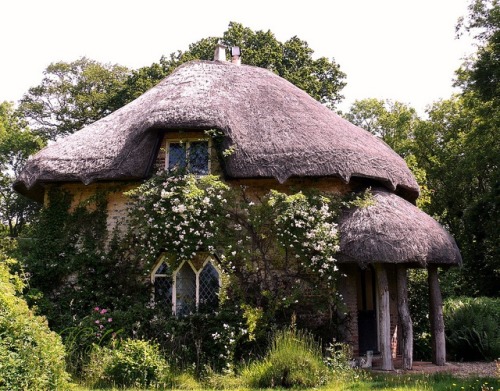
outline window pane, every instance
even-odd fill
[[[219,274],[213,265],[209,262],[204,267],[200,274],[199,281],[199,303],[200,309],[208,308],[213,309],[217,308],[218,304],[219,282]]]
[[[189,149],[189,169],[191,173],[199,175],[207,175],[209,172],[208,168],[209,156],[208,145],[208,141],[201,141],[197,142],[191,142]]]
[[[163,262],[162,263],[158,268],[156,271],[155,275],[161,275],[165,274],[171,276],[170,268],[169,267],[167,263]]]
[[[164,308],[166,312],[172,312],[172,282],[170,277],[156,277],[154,284],[155,294],[154,296],[156,305],[159,307],[156,307],[162,309]]]
[[[186,167],[186,144],[182,143],[169,143],[168,160],[168,170],[184,170]]]
[[[172,293],[173,285],[171,273],[169,266],[165,263],[162,263],[155,273],[154,280],[154,296],[156,305],[161,309],[165,309],[166,312],[171,313],[172,309]]]
[[[186,261],[176,275],[176,314],[179,316],[186,315],[193,312],[194,313],[196,309],[196,276],[194,272]]]

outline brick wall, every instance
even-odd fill
[[[349,343],[352,347],[354,356],[359,356],[358,331],[358,320],[357,285],[358,269],[357,265],[345,264],[347,265],[340,265],[339,272],[346,275],[346,277],[341,278],[339,288],[345,307],[341,314],[348,317],[349,323],[344,326],[343,334],[345,339],[344,342]]]

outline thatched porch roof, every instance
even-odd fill
[[[402,263],[426,266],[430,264],[449,265],[460,265],[462,260],[459,250],[453,238],[441,225],[428,215],[400,197],[383,189],[372,190],[374,196],[375,204],[363,208],[349,209],[342,217],[339,225],[340,235],[340,260],[344,262],[355,262],[359,264],[381,263]]]
[[[67,181],[80,181],[86,184],[94,181],[140,179],[150,174],[159,129],[220,129],[224,134],[223,149],[233,145],[236,151],[222,164],[227,178],[275,178],[283,183],[288,177],[329,176],[339,177],[348,183],[352,177],[369,178],[412,201],[418,197],[419,189],[413,176],[403,160],[384,143],[366,131],[341,118],[295,86],[271,72],[260,68],[221,62],[194,61],[183,65],[156,86],[134,101],[106,117],[42,150],[29,160],[14,186],[16,190],[34,198],[44,193],[40,185],[45,183]]]

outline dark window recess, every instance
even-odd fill
[[[176,272],[172,272],[167,263],[163,261],[154,274],[154,298],[155,304],[165,309],[166,312],[174,313],[178,316],[186,316],[199,310],[204,311],[214,310],[218,307],[219,299],[220,275],[216,268],[209,260],[198,273],[196,272],[190,262],[184,261]]]

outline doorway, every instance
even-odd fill
[[[361,355],[366,354],[366,351],[370,350],[378,354],[378,344],[376,302],[376,292],[375,271],[371,265],[363,269],[359,268],[357,289],[358,309],[358,326],[359,352]]]

